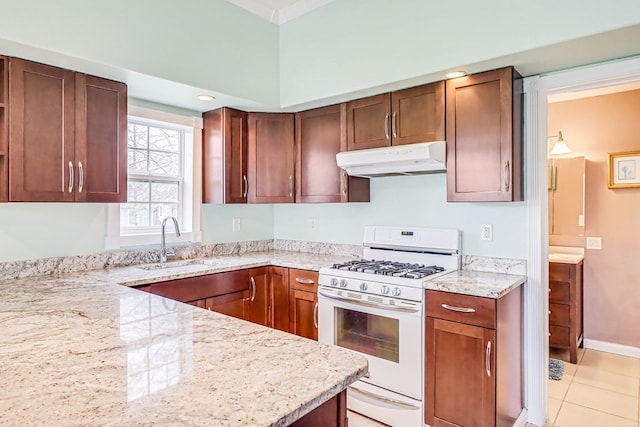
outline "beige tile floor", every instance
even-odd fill
[[[546,426],[551,427],[640,427],[640,396],[640,359],[592,350],[579,349],[577,366],[565,361],[563,378],[559,381],[549,380],[549,419]],[[567,360],[561,355],[551,353],[551,356]]]

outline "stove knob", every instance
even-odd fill
[[[345,288],[346,288],[348,284],[347,280],[343,279],[340,282],[340,287]]]
[[[363,282],[360,285],[360,289],[361,291],[365,291],[369,288],[368,287],[367,283]]]
[[[332,278],[330,284],[334,287],[338,286],[338,279],[336,278]]]
[[[385,285],[384,284],[381,288],[381,292],[383,295],[387,295],[389,292],[389,287]]]
[[[393,296],[400,296],[401,292],[401,289],[396,287],[397,288],[394,288],[392,292]]]

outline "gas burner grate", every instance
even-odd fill
[[[407,263],[388,261],[362,260],[355,260],[333,265],[334,269],[359,272],[371,274],[383,275],[413,279],[419,279],[445,271],[443,267],[433,265],[429,266],[418,264]]]

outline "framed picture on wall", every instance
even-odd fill
[[[640,151],[630,151],[628,152],[609,153],[609,159],[608,188],[616,189],[617,188],[625,188],[640,187]]]

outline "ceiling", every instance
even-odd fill
[[[325,5],[335,0],[227,0],[227,1],[244,9],[268,21],[279,25],[296,18],[315,9]]]

